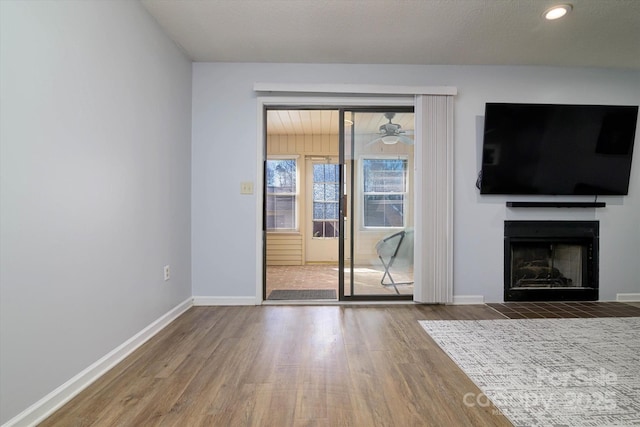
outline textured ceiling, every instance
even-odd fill
[[[194,61],[237,62],[340,63],[460,65],[537,65],[603,67],[640,69],[640,0],[572,0],[556,2],[547,0],[141,0],[144,6]],[[544,10],[554,4],[567,2],[573,4],[573,12],[558,21],[545,21],[541,16]]]

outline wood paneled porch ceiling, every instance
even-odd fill
[[[339,127],[339,112],[335,110],[268,110],[267,115],[267,134],[273,135],[337,134]],[[366,113],[356,113],[355,117],[345,117],[355,122],[356,134],[377,134],[381,125],[388,122],[383,113]],[[393,123],[402,125],[402,130],[414,131],[414,113],[398,113],[392,119]]]

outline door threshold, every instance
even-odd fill
[[[261,305],[315,305],[319,306],[338,305],[413,305],[420,304],[412,300],[401,300],[397,301],[389,300],[377,300],[365,301],[361,300],[357,301],[322,300],[264,300]]]

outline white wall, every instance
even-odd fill
[[[506,197],[481,197],[474,185],[479,167],[479,130],[485,102],[517,102],[615,104],[640,104],[640,72],[597,69],[571,69],[539,67],[421,66],[386,65],[250,64],[196,63],[193,76],[192,237],[193,295],[219,297],[255,295],[256,271],[256,197],[239,195],[240,181],[257,180],[257,101],[252,89],[254,82],[310,83],[339,83],[396,85],[456,86],[460,92],[455,101],[454,291],[454,295],[483,295],[487,301],[501,301],[503,289],[503,220],[508,219],[595,219],[600,221],[601,230],[600,251],[601,300],[613,300],[617,293],[640,292],[640,265],[637,261],[640,247],[640,143],[636,144],[629,197],[600,197],[608,204],[606,209],[562,209],[528,210],[506,209]]]
[[[93,363],[191,295],[190,236],[190,189],[191,63],[165,35],[137,1],[4,1],[0,1],[1,161],[0,385],[0,423],[5,422]],[[171,281],[163,282],[163,265],[171,264]]]

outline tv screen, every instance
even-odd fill
[[[479,184],[481,194],[540,195],[627,195],[638,111],[638,106],[567,105],[495,103],[487,103],[485,111],[481,178]]]

